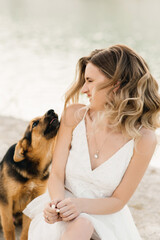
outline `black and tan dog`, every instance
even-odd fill
[[[21,212],[31,200],[40,195],[46,190],[47,180],[49,176],[49,167],[51,162],[55,144],[57,131],[58,131],[60,123],[59,123],[57,114],[53,110],[49,110],[44,116],[33,119],[30,123],[22,139],[18,143],[11,146],[5,155],[0,165],[0,211],[1,221],[5,239],[8,240],[15,240],[15,229],[13,221],[13,215]],[[23,221],[22,229],[21,240],[27,240],[28,236],[28,229],[30,222],[29,218],[23,215]]]

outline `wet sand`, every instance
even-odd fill
[[[129,206],[137,227],[143,240],[160,240],[160,206],[159,202],[160,194],[160,169],[152,168],[154,167],[149,166],[143,178],[136,191],[130,200],[127,206]],[[23,135],[28,123],[24,121],[10,117],[2,117],[1,115],[0,120],[0,160],[2,159],[5,153],[10,146],[20,140]],[[17,226],[16,231],[16,239],[18,240],[20,235],[21,228]],[[0,228],[0,240],[4,239],[2,234],[2,230]]]

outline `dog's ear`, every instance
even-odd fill
[[[28,141],[26,139],[22,139],[22,140],[18,142],[15,148],[15,150],[13,158],[15,162],[17,162],[21,161],[25,159],[25,156],[24,155],[28,147]]]
[[[15,162],[18,162],[23,160],[24,158],[24,151],[21,145],[21,141],[19,141],[16,146],[15,149],[15,150],[13,158]]]

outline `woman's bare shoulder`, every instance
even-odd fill
[[[142,137],[140,138],[143,140],[150,141],[153,142],[151,141],[155,142],[157,138],[156,135],[155,131],[153,131],[153,130],[142,127],[142,129],[140,131]]]
[[[65,125],[69,127],[75,128],[76,126],[82,119],[86,110],[86,105],[82,104],[72,104],[70,105],[64,110],[62,114],[62,118],[64,122]]]
[[[145,152],[148,151],[150,150],[148,149],[154,149],[157,143],[157,137],[155,131],[148,129],[143,127],[140,131],[141,136],[140,139],[137,144],[141,150]]]

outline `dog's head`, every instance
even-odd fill
[[[55,110],[49,110],[44,116],[40,117],[38,117],[32,120],[27,128],[23,137],[17,144],[15,149],[14,156],[14,161],[17,162],[21,161],[27,158],[34,159],[36,160],[45,157],[49,157],[52,153],[56,135],[58,131],[60,123],[58,119],[58,115],[53,111]]]

